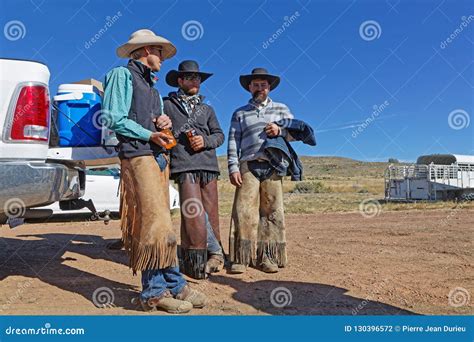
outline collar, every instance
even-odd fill
[[[130,59],[129,63],[128,64],[142,75],[147,82],[153,87],[157,81],[159,79],[158,78],[155,73],[151,69],[141,62],[137,60]]]
[[[257,109],[261,109],[265,107],[271,103],[272,101],[270,97],[268,97],[261,103],[256,103],[252,97],[249,101],[249,105]]]
[[[194,99],[198,99],[199,101],[196,100],[192,101],[185,99],[186,94],[182,97],[181,98],[179,90],[183,91],[179,88],[178,87],[178,91],[172,92],[171,91],[168,95],[169,99],[185,114],[189,116],[192,112],[193,111],[190,107],[191,103],[194,106],[202,104],[205,97],[201,95],[194,95],[193,97]],[[197,98],[194,96],[198,96]]]
[[[175,92],[174,93],[170,93],[170,96],[176,96],[179,100],[187,102],[190,101],[197,101],[201,102],[203,101],[205,97],[204,96],[199,94],[199,93],[195,95],[186,95],[182,89],[181,88],[177,88],[179,89]]]

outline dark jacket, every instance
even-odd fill
[[[171,174],[190,171],[199,171],[197,170],[219,172],[219,168],[215,149],[224,143],[224,135],[214,111],[212,107],[202,102],[203,97],[201,97],[201,103],[195,106],[193,113],[189,115],[178,100],[176,92],[171,92],[168,97],[164,97],[164,113],[169,116],[172,122],[174,135],[177,139],[177,144],[171,151],[171,163],[170,168]],[[188,138],[185,132],[191,128],[196,129],[198,135],[203,136],[205,146],[203,150],[196,152],[191,148]]]
[[[279,176],[291,176],[291,181],[301,181],[303,176],[303,166],[298,156],[288,141],[280,135],[279,137],[266,139],[262,147],[266,155],[269,159],[270,164]],[[292,119],[285,119],[274,122],[279,126],[287,129],[294,141],[300,141],[311,146],[316,146],[316,141],[313,130],[308,124],[300,120]]]
[[[132,76],[133,93],[130,110],[128,115],[129,119],[133,120],[152,132],[156,132],[155,126],[152,120],[154,116],[159,116],[161,112],[161,104],[159,92],[154,88],[154,84],[151,78],[151,69],[150,69],[138,61],[130,60],[127,67]],[[167,151],[160,146],[148,141],[127,137],[117,134],[117,138],[119,142],[119,158],[131,158],[146,155],[155,155]]]

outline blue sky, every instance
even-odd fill
[[[474,67],[474,1],[453,1],[347,1],[285,0],[265,1],[188,1],[184,0],[156,1],[124,0],[93,1],[1,0],[0,15],[3,34],[0,38],[0,56],[38,60],[47,64],[51,72],[50,93],[55,93],[59,84],[89,78],[102,80],[107,71],[126,62],[116,57],[115,48],[127,40],[131,32],[141,28],[148,28],[171,40],[178,49],[177,55],[163,64],[157,88],[164,95],[171,90],[164,82],[165,72],[176,68],[181,59],[196,59],[204,71],[214,72],[214,76],[205,82],[201,90],[216,110],[222,127],[227,132],[233,110],[248,101],[249,95],[239,84],[238,76],[250,72],[253,67],[262,66],[282,78],[280,86],[270,95],[274,100],[288,105],[295,116],[311,124],[316,131],[319,146],[311,147],[296,143],[296,151],[303,155],[333,155],[365,160],[385,161],[389,157],[414,161],[420,154],[439,153],[474,154]],[[217,153],[225,154],[227,140]],[[100,30],[111,23],[105,32]]]

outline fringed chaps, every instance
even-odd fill
[[[229,254],[231,262],[245,265],[258,266],[266,258],[281,267],[285,266],[287,262],[282,182],[282,178],[275,175],[261,182],[248,170],[246,163],[241,163],[242,187],[236,188],[230,229]]]
[[[167,268],[177,266],[177,240],[172,227],[169,203],[169,195],[168,168],[162,172],[153,156],[142,156],[129,159],[122,159],[121,164],[121,218],[122,240],[130,258],[130,265],[134,274],[138,271]]]
[[[203,180],[201,173],[181,173],[178,182],[180,198],[181,220],[181,233],[180,264],[180,271],[189,276],[196,279],[203,279],[206,277],[205,268],[207,260],[207,238],[206,215],[217,239],[220,240],[218,205],[217,174],[213,174],[212,177],[205,176]]]

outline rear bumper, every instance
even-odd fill
[[[57,201],[73,199],[81,197],[84,193],[85,187],[85,177],[83,171],[57,163],[50,163],[26,161],[0,161],[0,213],[5,213],[9,206],[26,208],[38,206],[43,206]]]

